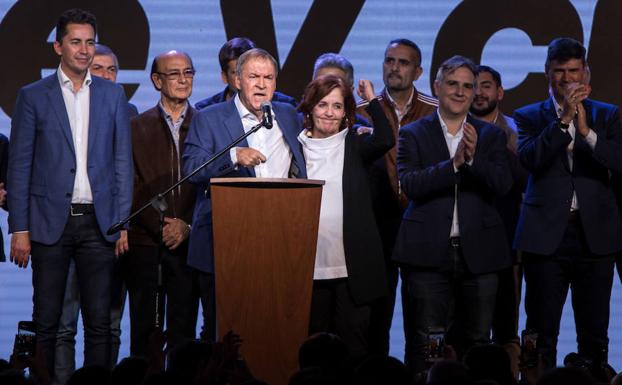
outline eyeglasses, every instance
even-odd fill
[[[193,78],[196,72],[194,69],[187,69],[181,72],[177,71],[175,71],[170,72],[166,73],[158,72],[156,73],[164,77],[168,80],[179,80],[182,75],[184,76],[182,77],[189,79]]]

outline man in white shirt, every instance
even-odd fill
[[[590,99],[591,89],[589,84],[585,49],[580,42],[570,38],[557,38],[549,44],[545,68],[551,97],[544,101],[517,109],[514,115],[519,133],[518,152],[521,163],[529,172],[529,179],[517,227],[514,246],[522,251],[526,288],[525,292],[526,326],[538,335],[537,348],[546,367],[556,367],[556,348],[562,311],[570,287],[572,289],[572,302],[577,332],[578,354],[593,364],[593,369],[601,370],[607,362],[609,309],[613,275],[614,255],[622,251],[622,220],[612,187],[611,174],[622,174],[622,126],[620,122],[618,107]]]
[[[230,151],[190,179],[197,187],[198,193],[193,217],[188,256],[188,265],[208,273],[213,273],[213,262],[211,200],[208,189],[210,179],[214,177],[256,177],[271,178],[306,177],[306,173],[304,161],[297,138],[301,128],[295,109],[289,104],[273,102],[273,126],[270,130],[262,128]],[[192,119],[183,156],[183,171],[187,174],[203,163],[243,134],[262,121],[261,103],[271,100],[276,87],[277,69],[276,60],[267,52],[261,49],[251,49],[240,56],[237,63],[237,75],[236,81],[239,91],[234,98],[202,110]]]
[[[394,260],[402,264],[404,283],[412,300],[411,311],[415,314],[413,343],[406,352],[406,362],[414,373],[424,371],[426,364],[426,342],[431,328],[441,328],[447,332],[446,342],[454,346],[459,356],[474,343],[488,343],[497,286],[497,271],[512,265],[502,220],[493,204],[494,194],[504,194],[511,188],[512,180],[507,159],[505,134],[495,126],[470,118],[468,111],[474,97],[476,68],[471,61],[459,55],[444,62],[439,69],[434,86],[440,103],[437,112],[401,128],[397,161],[401,186],[409,200],[395,245]],[[459,321],[460,328],[457,332],[451,327]]]
[[[57,23],[54,50],[60,58],[60,66],[55,74],[22,88],[19,93],[12,122],[8,177],[10,214],[11,260],[21,267],[26,267],[32,254],[34,300],[33,319],[37,328],[37,341],[46,357],[49,373],[54,374],[54,348],[70,259],[75,262],[85,327],[85,365],[109,366],[110,357],[110,303],[115,247],[118,252],[127,250],[127,236],[107,235],[106,230],[128,214],[131,206],[133,174],[128,106],[122,87],[90,75],[89,68],[95,52],[96,20],[92,14],[77,8],[63,13]]]

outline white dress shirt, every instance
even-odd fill
[[[270,130],[263,127],[247,138],[249,147],[256,149],[266,157],[266,161],[254,167],[256,177],[261,178],[287,178],[289,173],[292,159],[292,154],[280,128],[277,117],[272,112],[273,126]],[[245,132],[249,131],[260,122],[255,115],[248,110],[242,103],[237,93],[234,102],[238,112]],[[230,154],[233,165],[237,163],[236,148],[231,148]]]
[[[573,167],[573,152],[576,133],[576,128],[573,121],[571,121],[568,129],[559,128],[564,132],[570,133],[572,140],[567,147],[566,152],[570,170],[572,171]],[[589,147],[594,150],[596,143],[597,139],[597,135],[594,131],[590,129],[588,135],[584,138]],[[579,209],[578,199],[574,190],[573,191],[571,206],[571,211],[575,211]],[[562,117],[561,116],[563,110],[554,97],[551,94],[551,98],[554,104],[558,119]]]
[[[343,239],[343,190],[342,185],[345,149],[345,140],[348,130],[343,130],[336,134],[327,138],[311,138],[307,136],[307,129],[299,134],[298,139],[301,143],[306,162],[307,177],[311,179],[325,180],[322,193],[318,235],[314,273],[314,280],[342,278],[348,276],[345,258]]]
[[[88,142],[89,138],[90,94],[91,74],[88,70],[82,85],[78,91],[75,91],[71,80],[62,70],[59,65],[57,73],[71,130],[76,158],[76,169],[74,186],[71,203],[89,204],[93,203],[92,193],[90,183],[87,172]]]
[[[463,137],[464,130],[463,129],[464,125],[466,122],[466,115],[460,126],[460,128],[455,135],[450,134],[447,126],[442,117],[440,113],[437,108],[437,114],[439,118],[441,126],[448,149],[449,150],[450,158],[454,158],[458,145]],[[457,183],[454,189],[455,196],[453,213],[452,226],[450,232],[450,237],[456,237],[460,236],[459,228],[458,209],[458,200],[457,193],[458,195]],[[454,171],[457,172],[457,171],[454,165]]]

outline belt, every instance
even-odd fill
[[[450,246],[454,248],[460,248],[461,246],[461,244],[460,237],[450,237]]]
[[[71,204],[70,209],[70,215],[73,216],[80,216],[94,213],[94,205],[92,204]]]

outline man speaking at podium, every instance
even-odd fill
[[[291,105],[274,102],[272,115],[273,127],[269,129],[263,127],[211,164],[192,177],[190,181],[197,185],[197,199],[195,205],[188,255],[188,265],[208,273],[213,273],[212,207],[209,192],[209,182],[212,177],[252,177],[271,178],[306,177],[304,160],[296,137],[301,129],[296,111]],[[199,112],[192,121],[186,141],[183,157],[184,174],[188,174],[243,134],[262,122],[262,103],[270,101],[276,88],[277,68],[276,60],[267,52],[261,49],[251,49],[240,56],[237,65],[236,81],[239,92],[235,97],[226,102],[213,105]]]

